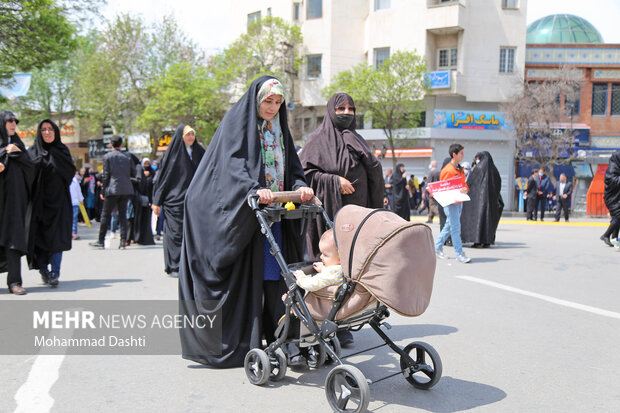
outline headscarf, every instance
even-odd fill
[[[17,144],[18,141],[23,147],[23,144],[17,134],[12,135],[9,140],[9,137],[8,132],[6,128],[6,123],[8,119],[15,118],[17,123],[20,123],[16,116],[11,112],[3,109],[0,113],[0,148],[8,145],[10,139],[11,143]],[[25,150],[21,146],[20,149]]]
[[[273,191],[282,191],[284,188],[284,171],[285,159],[283,135],[279,119],[279,112],[271,120],[262,120],[259,130],[263,162],[265,170],[266,186]],[[280,82],[276,79],[271,79],[264,82],[259,91],[256,98],[258,116],[261,120],[260,107],[261,103],[270,96],[281,95],[284,102],[284,89]]]
[[[28,151],[34,163],[41,166],[49,166],[53,165],[57,172],[64,177],[68,177],[67,186],[75,174],[75,167],[69,150],[66,145],[61,142],[59,127],[51,119],[45,119],[38,124],[37,133],[34,144]],[[50,143],[46,143],[43,139],[41,131],[44,122],[51,125],[54,132],[54,140]]]

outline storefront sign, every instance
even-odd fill
[[[463,129],[487,129],[491,130],[504,129],[510,129],[503,113],[499,112],[464,111],[451,111],[435,110],[433,128]]]
[[[430,82],[430,88],[433,89],[450,88],[450,78],[451,73],[450,69],[445,71],[435,71],[428,74],[429,84]]]

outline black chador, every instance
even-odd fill
[[[471,242],[484,246],[488,246],[495,243],[496,230],[503,210],[504,204],[500,193],[501,189],[501,177],[489,152],[484,151],[476,154],[478,161],[467,179],[470,201],[463,204],[463,210],[461,216],[461,236],[463,243]]]
[[[183,230],[184,210],[184,201],[187,190],[205,151],[196,138],[189,152],[183,139],[183,131],[186,125],[182,123],[177,129],[169,146],[161,162],[153,190],[153,204],[162,207],[165,216],[164,225],[164,243],[165,270],[168,274],[179,271],[179,265]]]
[[[28,261],[31,269],[39,269],[37,254],[48,254],[70,250],[72,237],[72,205],[69,187],[76,170],[69,149],[60,141],[60,131],[57,125],[51,120],[43,120],[38,127],[38,132],[34,144],[27,150],[36,169],[32,200],[32,222],[30,230],[30,243]],[[41,129],[43,122],[51,125],[54,131],[54,142],[47,144],[41,136]]]
[[[209,316],[220,317],[221,337],[212,329],[186,328],[180,331],[184,358],[217,367],[243,366],[245,354],[252,348],[261,346],[262,335],[263,281],[263,239],[256,217],[247,203],[247,197],[266,185],[258,127],[257,94],[264,82],[272,78],[264,76],[253,82],[242,98],[227,112],[215,134],[188,190],[186,199],[183,247],[180,272],[180,313],[186,317]],[[296,153],[287,123],[285,103],[278,110],[284,145],[284,190],[293,190],[306,185],[303,170]],[[302,243],[298,222],[285,220],[282,224],[283,252],[286,262],[298,262],[302,256]],[[215,354],[222,345],[220,354]]]

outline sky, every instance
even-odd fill
[[[130,1],[122,0],[108,0],[108,7],[102,12],[107,19],[121,12],[128,12],[141,15],[147,22],[160,20],[162,16],[172,13],[179,22],[188,36],[198,43],[208,54],[213,54],[224,49],[234,38],[230,25],[232,13],[230,2],[226,0],[134,0]],[[586,19],[598,29],[606,43],[620,43],[620,31],[617,23],[620,19],[620,0],[527,0],[527,25],[546,15],[562,13],[573,14]],[[411,1],[423,1],[421,0],[407,0]]]

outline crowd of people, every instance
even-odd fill
[[[159,217],[156,236],[163,234],[165,272],[179,279],[180,315],[190,317],[220,314],[223,319],[221,337],[211,336],[207,330],[181,329],[182,357],[215,367],[241,366],[248,351],[274,340],[278,322],[286,309],[281,298],[287,291],[281,271],[246,199],[256,193],[261,204],[271,204],[277,191],[298,191],[303,202],[318,196],[331,220],[343,206],[352,204],[370,208],[390,208],[408,222],[412,211],[428,211],[427,224],[439,215],[441,232],[435,243],[435,256],[445,260],[444,245],[453,245],[457,262],[470,263],[463,250],[463,242],[483,248],[492,246],[504,204],[500,194],[501,178],[489,152],[477,152],[471,165],[464,161],[464,147],[453,143],[441,168],[435,160],[430,162],[428,175],[420,181],[400,163],[383,177],[382,166],[356,128],[354,100],[345,92],[331,95],[322,124],[308,137],[305,147],[297,153],[288,124],[284,87],[274,77],[264,76],[253,81],[244,95],[226,113],[206,150],[198,143],[195,130],[188,124],[179,124],[159,167],[122,150],[122,137],[111,138],[111,151],[104,156],[101,175],[91,168],[75,169],[68,149],[61,141],[58,126],[48,118],[39,124],[34,145],[27,150],[16,132],[17,118],[11,112],[0,111],[0,271],[8,272],[9,291],[14,294],[25,294],[20,273],[20,257],[27,254],[30,267],[38,269],[45,284],[58,285],[62,255],[78,237],[77,222],[81,202],[85,206],[87,220],[100,220],[99,238],[90,245],[103,249],[106,233],[120,223],[120,250],[134,243],[153,245],[152,213]],[[286,220],[274,223],[271,229],[287,263],[321,259],[326,264],[326,224],[318,218],[302,236],[299,221]],[[458,181],[461,194],[468,194],[469,200],[441,204],[434,199],[430,185],[450,178]],[[528,219],[532,218],[529,199],[549,194],[543,175],[533,175],[528,186]],[[607,237],[620,227],[620,203],[617,188],[612,196],[605,195],[613,217]],[[568,221],[568,201],[573,187],[562,177],[554,193]],[[613,155],[608,187],[620,187],[620,155]],[[353,336],[338,336],[345,345],[352,342]],[[330,283],[339,282],[333,274],[324,273]],[[214,354],[208,350],[221,345],[221,352]]]

